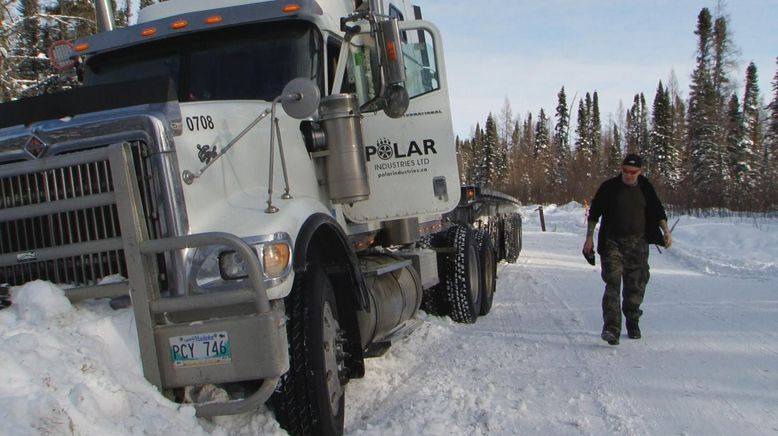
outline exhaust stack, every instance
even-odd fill
[[[114,28],[114,23],[113,10],[110,3],[110,0],[95,0],[95,11],[97,28],[98,32],[112,31]]]

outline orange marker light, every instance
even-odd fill
[[[397,60],[397,51],[396,44],[392,41],[391,41],[387,43],[387,54],[390,60],[394,61]]]
[[[83,43],[76,45],[74,48],[75,51],[80,52],[88,50],[90,46],[89,45],[88,43]]]
[[[149,27],[151,28],[147,28],[141,31],[141,36],[146,37],[152,36],[153,35],[157,33],[157,29],[153,27]]]
[[[215,16],[210,16],[205,19],[205,24],[209,24],[210,25],[221,23],[223,20],[222,16],[217,15],[213,15]]]
[[[282,8],[282,12],[287,13],[292,13],[299,12],[301,8],[300,5],[296,4],[287,4]]]
[[[171,23],[170,27],[175,30],[181,29],[187,27],[189,23],[185,20],[178,20]]]

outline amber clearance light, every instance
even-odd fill
[[[179,20],[172,22],[170,26],[172,29],[177,30],[187,27],[189,23],[185,20]]]
[[[222,17],[218,15],[213,15],[215,16],[210,16],[205,19],[205,24],[211,25],[220,23],[224,20],[223,19]]]
[[[397,49],[396,45],[393,41],[389,41],[388,43],[387,41],[387,54],[389,59],[393,61],[397,61]]]
[[[297,4],[287,4],[282,8],[282,12],[287,13],[294,13],[300,11],[301,7]]]
[[[152,27],[144,29],[140,32],[141,36],[146,37],[152,36],[157,33],[157,29],[155,27]]]
[[[74,48],[74,50],[78,52],[82,52],[88,50],[89,48],[90,47],[88,43],[79,43],[81,44],[77,44]]]

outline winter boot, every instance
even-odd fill
[[[601,338],[609,344],[612,345],[618,345],[619,343],[619,334],[609,329],[603,329],[601,336]]]
[[[641,339],[641,332],[639,326],[638,321],[626,320],[626,326],[629,339]]]

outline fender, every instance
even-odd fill
[[[364,351],[361,347],[361,339],[356,310],[370,311],[367,286],[361,273],[355,252],[351,250],[347,237],[335,220],[327,214],[317,213],[308,218],[303,225],[296,239],[293,261],[293,266],[295,273],[306,272],[309,253],[327,254],[326,258],[322,260],[325,266],[325,271],[330,277],[337,290],[348,286],[352,291],[349,300],[343,305],[338,304],[343,317],[342,321],[349,337],[348,346],[349,362],[347,366],[350,378],[362,378],[365,372],[364,363]]]
[[[303,225],[296,239],[293,260],[293,267],[295,272],[304,272],[307,268],[307,255],[311,248],[325,249],[318,244],[326,243],[326,251],[331,254],[330,263],[347,267],[348,276],[352,284],[352,288],[355,292],[355,297],[361,310],[369,311],[369,300],[367,288],[361,273],[355,252],[349,248],[350,245],[346,236],[336,221],[327,214],[317,213],[310,216]]]

